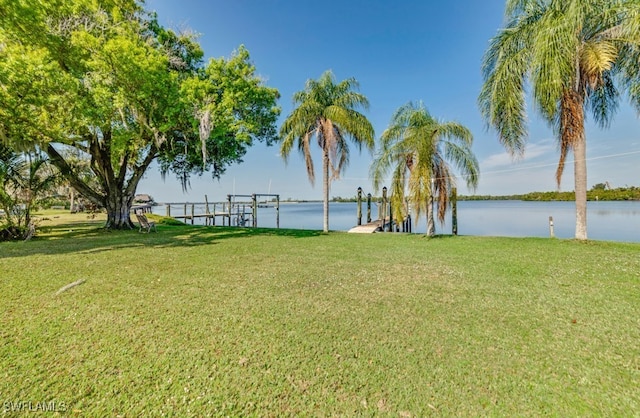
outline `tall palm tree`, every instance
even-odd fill
[[[525,103],[526,97],[525,86],[530,84],[532,96],[540,113],[558,136],[560,157],[555,179],[559,187],[569,151],[574,155],[576,218],[575,239],[587,240],[586,196],[587,186],[585,124],[585,113],[591,110],[594,120],[602,127],[608,126],[619,102],[620,87],[626,88],[634,106],[640,109],[640,78],[637,65],[640,45],[640,0],[507,0],[506,9],[507,24],[491,41],[483,62],[484,83],[479,98],[479,106],[487,123],[498,131],[500,141],[513,156],[522,156],[525,150],[527,133]]]
[[[305,89],[294,94],[293,99],[295,108],[283,123],[280,133],[282,139],[281,154],[286,161],[295,143],[305,160],[308,177],[313,185],[315,180],[310,141],[315,137],[322,151],[323,183],[323,208],[324,212],[323,231],[329,232],[329,192],[331,180],[337,179],[346,167],[349,159],[348,136],[360,148],[364,145],[371,150],[374,146],[374,130],[371,124],[358,108],[368,109],[368,99],[357,91],[358,83],[353,77],[337,83],[330,69],[322,74],[318,80],[307,80]]]
[[[432,199],[436,195],[438,203],[438,220],[443,223],[451,191],[456,186],[455,177],[449,161],[459,170],[470,188],[477,187],[479,175],[478,163],[471,150],[473,138],[471,133],[467,128],[456,122],[442,122],[432,116],[422,103],[416,105],[410,102],[398,109],[392,117],[390,125],[382,134],[380,148],[372,164],[370,172],[377,190],[391,170],[391,200],[395,219],[402,219],[406,216],[405,199],[412,205],[417,217],[425,210],[427,214],[428,234],[433,235],[435,231],[432,210]]]

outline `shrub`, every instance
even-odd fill
[[[177,226],[183,226],[187,225],[183,222],[171,217],[169,217],[153,214],[148,214],[146,215],[149,220],[153,220],[156,224],[160,225]]]
[[[24,240],[28,235],[29,231],[27,227],[22,226],[10,225],[0,225],[0,241]]]

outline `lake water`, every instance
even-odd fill
[[[458,206],[458,234],[463,235],[524,237],[549,237],[549,216],[553,216],[555,236],[559,238],[573,238],[575,231],[575,202],[478,201],[459,201]],[[632,242],[640,242],[640,201],[626,201],[624,202],[588,202],[588,239]],[[323,225],[322,202],[296,203],[280,202],[280,228],[321,230]],[[331,230],[346,231],[357,224],[357,203],[330,203],[330,212],[329,221]],[[276,213],[273,207],[258,209],[258,227],[276,227]],[[451,215],[449,211],[444,226],[436,221],[436,234],[451,234]],[[414,232],[426,233],[426,222],[424,215],[416,222],[414,217]],[[164,215],[166,208],[162,205],[154,207],[154,212]],[[171,213],[177,215],[183,212],[182,207],[174,206]],[[372,218],[377,219],[378,207],[372,204]],[[366,222],[366,204],[363,204],[363,223]],[[196,206],[195,213],[203,213],[205,208]],[[221,217],[216,222],[221,223]]]

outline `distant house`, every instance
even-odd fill
[[[155,204],[153,197],[147,194],[137,194],[134,198],[133,204]]]

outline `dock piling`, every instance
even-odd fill
[[[379,218],[380,220],[381,218],[382,228],[383,232],[387,231],[387,228],[385,227],[385,223],[387,216],[388,199],[387,196],[387,188],[386,186],[382,188],[382,200],[381,209],[380,207],[381,212]],[[389,224],[389,230],[391,230],[390,228],[391,224]]]
[[[405,218],[394,219],[393,206],[386,186],[382,188],[382,196],[378,200],[378,216],[376,220],[372,222],[371,213],[371,207],[372,197],[371,193],[366,194],[367,204],[367,223],[362,225],[362,203],[363,191],[361,187],[358,187],[356,196],[357,208],[357,225],[350,229],[349,232],[367,233],[378,232],[411,232],[412,226],[411,217],[408,212]]]
[[[206,194],[205,195],[205,225],[209,225],[210,218],[210,214],[208,198]]]
[[[357,192],[357,224],[358,226],[362,225],[362,194],[363,192],[362,187],[358,187]]]
[[[254,228],[257,227],[257,218],[258,206],[256,194],[252,194],[251,196],[252,202],[252,225]]]
[[[457,190],[458,189],[454,188],[452,190],[450,199],[452,211],[452,234],[455,236],[459,235],[458,234],[458,230],[457,207]]]

